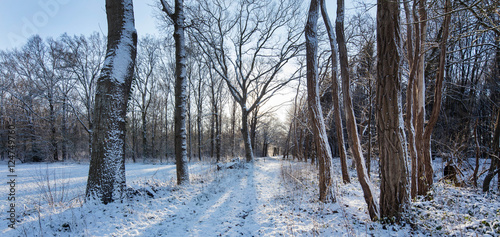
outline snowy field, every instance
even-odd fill
[[[420,200],[413,203],[404,225],[388,225],[370,221],[355,170],[350,171],[352,184],[341,185],[339,160],[334,159],[335,182],[336,203],[324,204],[317,201],[317,169],[306,163],[285,161],[275,158],[258,158],[253,166],[247,163],[243,169],[218,169],[213,163],[190,163],[191,185],[181,187],[175,186],[175,164],[126,164],[126,171],[130,196],[124,202],[105,205],[83,203],[89,164],[17,164],[16,169],[16,229],[9,228],[8,214],[10,202],[8,198],[9,190],[7,164],[1,163],[6,169],[1,169],[2,182],[0,191],[4,197],[0,198],[1,214],[0,236],[500,236],[500,198],[496,193],[487,195],[475,189],[455,187],[447,182],[436,183],[430,200]],[[442,174],[442,165],[438,161],[434,164],[437,182]],[[374,184],[379,185],[377,173],[371,173]]]

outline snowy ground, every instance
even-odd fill
[[[412,204],[407,223],[403,225],[385,225],[369,220],[361,190],[356,178],[355,171],[351,170],[352,183],[345,185],[336,182],[337,203],[324,204],[317,201],[317,169],[306,163],[284,161],[274,158],[260,158],[252,165],[246,164],[244,168],[217,170],[215,164],[203,163],[190,163],[191,184],[184,187],[175,186],[175,166],[171,164],[156,165],[148,164],[127,164],[127,182],[133,193],[124,203],[115,203],[107,205],[82,204],[89,164],[22,164],[16,166],[16,213],[18,217],[15,230],[8,228],[8,212],[10,203],[7,199],[8,192],[7,165],[0,172],[3,181],[0,186],[0,193],[5,196],[0,199],[1,222],[0,235],[5,236],[411,236],[467,236],[500,235],[500,198],[496,194],[488,196],[475,189],[455,187],[445,182],[438,182],[433,189],[433,198],[429,200],[420,200]],[[334,171],[341,171],[337,158],[334,163]],[[378,186],[378,176],[372,173],[374,184]],[[335,181],[340,182],[340,174],[335,174]],[[436,164],[436,174],[440,174],[440,167]]]

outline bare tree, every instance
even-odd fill
[[[426,53],[429,49],[426,47],[427,29],[427,2],[414,0],[413,8],[410,8],[408,2],[403,3],[406,14],[407,26],[407,39],[408,61],[410,72],[408,79],[407,95],[406,100],[407,113],[406,120],[406,126],[408,133],[409,146],[408,146],[411,159],[412,168],[411,183],[411,196],[424,195],[428,192],[433,183],[433,171],[431,159],[431,136],[438,119],[441,106],[445,65],[446,47],[450,19],[447,18],[451,11],[451,6],[448,6],[449,2],[445,2],[445,19],[439,32],[443,47],[439,52],[435,51],[439,55],[438,70],[436,76],[434,96],[434,101],[431,114],[429,118],[429,122],[425,125],[426,113],[426,96],[425,73],[429,63],[425,63]]]
[[[332,190],[331,163],[332,158],[330,146],[328,142],[323,116],[322,108],[320,104],[318,76],[318,59],[317,50],[318,46],[317,27],[317,23],[319,16],[319,10],[320,0],[311,0],[307,22],[305,28],[307,67],[307,86],[309,111],[311,119],[311,124],[315,141],[319,167],[319,181],[320,201],[327,202],[335,201]]]
[[[325,24],[329,39],[330,43],[331,52],[332,70],[332,97],[333,103],[334,119],[337,137],[337,141],[340,155],[343,183],[350,183],[349,173],[348,175],[347,161],[346,148],[345,150],[342,122],[340,109],[341,105],[339,97],[339,86],[337,74],[337,48],[336,39],[333,26],[331,22],[327,12],[325,0],[321,0],[321,9],[323,20]]]
[[[96,83],[98,79],[100,70],[103,63],[106,51],[105,39],[97,33],[93,33],[89,37],[81,36],[77,36],[71,37],[63,34],[62,39],[72,57],[66,59],[72,66],[67,69],[70,70],[72,78],[75,83],[75,94],[73,99],[68,101],[68,104],[76,118],[88,135],[88,155],[90,156],[92,149],[92,132],[94,127],[93,118],[93,112],[96,87]]]
[[[173,12],[169,4],[165,0],[161,0],[162,9],[172,21],[174,26],[174,36],[176,52],[176,68],[175,73],[176,77],[175,84],[175,112],[174,116],[175,122],[175,152],[177,176],[177,184],[181,185],[189,183],[189,177],[187,151],[186,119],[187,111],[187,90],[186,59],[185,38],[184,34],[185,28],[184,0],[175,0],[175,7]]]
[[[95,199],[105,204],[121,200],[124,196],[126,182],[125,175],[125,127],[127,104],[130,93],[136,55],[137,35],[134,24],[134,17],[132,0],[106,0],[106,11],[108,18],[108,42],[106,58],[97,83],[94,114],[95,129],[93,133],[91,158],[86,193],[87,199]]]
[[[444,82],[444,78],[446,59],[446,51],[449,32],[449,28],[451,19],[451,4],[450,0],[446,0],[445,3],[444,15],[445,15],[443,24],[442,25],[442,36],[439,49],[439,58],[438,71],[436,77],[436,81],[434,95],[434,101],[433,106],[429,120],[425,128],[424,133],[422,136],[423,147],[422,145],[424,163],[419,165],[425,165],[425,178],[429,186],[433,184],[433,176],[431,146],[431,138],[433,130],[438,120],[441,107],[443,91]],[[430,187],[427,187],[426,191],[430,188]]]
[[[157,67],[159,63],[159,58],[161,53],[160,48],[160,42],[152,37],[147,35],[146,37],[139,40],[138,45],[138,53],[135,68],[134,93],[137,93],[137,96],[132,97],[135,101],[139,108],[141,119],[142,150],[142,155],[144,159],[151,158],[153,150],[148,141],[148,127],[147,129],[149,111],[157,91],[156,92],[157,82]]]
[[[356,120],[355,118],[350,91],[350,81],[348,67],[349,69],[347,50],[344,33],[344,0],[337,0],[337,10],[336,27],[337,41],[339,48],[339,53],[342,82],[342,89],[344,101],[344,109],[346,116],[346,123],[350,145],[356,164],[357,173],[364,195],[365,200],[368,206],[368,211],[371,219],[373,220],[378,219],[379,215],[378,207],[374,200],[373,193],[374,195],[373,188],[366,170],[365,162],[358,133]]]
[[[377,53],[378,57],[377,64],[377,127],[380,158],[381,180],[381,185],[380,208],[381,218],[387,218],[388,221],[399,221],[402,213],[405,209],[409,202],[407,166],[407,155],[405,147],[405,140],[404,127],[402,127],[401,84],[399,72],[400,64],[399,48],[401,43],[400,36],[400,27],[399,22],[400,12],[399,3],[387,0],[378,0],[377,15]]]
[[[212,2],[199,2],[198,8],[194,9],[198,18],[193,21],[197,41],[219,76],[224,80],[232,96],[241,107],[241,130],[245,146],[245,157],[248,162],[253,161],[253,149],[251,145],[249,126],[249,114],[267,100],[278,90],[288,83],[293,76],[282,76],[280,73],[285,65],[299,53],[299,43],[301,32],[297,27],[296,16],[299,12],[300,6],[295,0],[241,1],[233,2],[221,0]]]

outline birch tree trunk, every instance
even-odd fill
[[[332,161],[331,150],[328,141],[320,103],[319,92],[318,74],[317,53],[318,44],[317,33],[317,23],[319,15],[319,8],[320,0],[311,0],[307,22],[305,27],[306,47],[307,71],[307,84],[309,111],[310,113],[312,129],[316,146],[319,168],[319,179],[320,201],[325,202],[335,201],[331,190],[332,186],[331,169],[331,159]]]
[[[120,200],[124,197],[124,191],[126,183],[125,176],[125,125],[127,104],[130,92],[136,55],[137,37],[134,25],[133,5],[132,0],[106,0],[106,7],[108,26],[108,42],[106,58],[97,85],[94,114],[94,127],[92,143],[92,150],[86,194],[87,199],[95,199],[105,204]]]
[[[342,177],[344,183],[350,183],[350,179],[347,166],[347,160],[346,151],[344,143],[344,139],[341,116],[340,110],[341,104],[339,98],[337,71],[337,55],[336,38],[334,33],[334,29],[327,12],[326,7],[325,0],[321,0],[321,11],[322,15],[327,31],[330,43],[332,63],[332,95],[334,111],[334,119],[340,156]]]
[[[378,57],[377,64],[377,125],[380,159],[381,184],[380,189],[380,206],[381,218],[386,218],[390,221],[399,221],[402,213],[409,203],[408,180],[406,161],[405,137],[403,124],[401,101],[401,87],[399,67],[400,62],[399,47],[400,49],[399,3],[386,0],[378,0],[377,15],[377,53]]]
[[[342,84],[344,103],[344,108],[346,116],[346,123],[349,136],[348,136],[351,148],[356,164],[357,173],[364,195],[364,197],[368,207],[368,211],[371,219],[374,220],[378,219],[379,215],[378,207],[374,200],[373,193],[374,193],[373,188],[366,170],[365,161],[363,155],[357,128],[350,92],[350,81],[348,67],[349,69],[346,44],[345,45],[344,27],[344,0],[337,0],[337,10],[336,27],[337,41],[339,48],[339,54],[341,70]]]

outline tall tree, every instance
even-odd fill
[[[414,64],[416,64],[414,83],[412,92],[413,102],[413,120],[415,131],[415,136],[417,164],[417,176],[418,184],[417,193],[424,196],[430,188],[433,182],[432,177],[433,172],[430,157],[427,159],[425,156],[426,151],[424,145],[427,142],[424,140],[425,122],[426,110],[425,112],[426,96],[425,73],[425,47],[427,32],[427,0],[414,0],[415,4],[413,18],[417,25],[415,25],[415,55]]]
[[[414,62],[420,59],[419,54],[421,53],[420,46],[422,44],[416,44],[414,48],[413,35],[413,25],[410,24],[412,19],[412,13],[410,10],[409,4],[406,0],[404,3],[404,7],[406,15],[407,30],[406,35],[407,37],[406,42],[408,58],[408,63],[410,66],[410,74],[407,80],[408,80],[406,101],[406,116],[405,125],[407,130],[408,144],[408,151],[411,161],[411,189],[410,193],[412,198],[416,197],[418,188],[417,187],[418,182],[417,175],[417,152],[414,120],[413,117],[413,95],[415,76],[417,68],[417,63]],[[418,38],[414,40],[418,42],[420,38],[420,34],[417,34]],[[416,25],[419,23],[415,23]]]
[[[186,65],[185,30],[184,0],[175,0],[175,7],[174,12],[165,0],[161,0],[162,9],[172,21],[174,25],[174,36],[176,52],[176,66],[175,73],[176,77],[175,84],[175,110],[174,114],[175,124],[175,153],[177,177],[177,183],[180,185],[189,183],[189,177],[187,151],[186,117],[187,115],[187,84]]]
[[[125,175],[125,127],[127,104],[130,93],[136,55],[137,35],[134,24],[134,17],[132,0],[106,0],[106,8],[108,27],[108,41],[106,58],[97,83],[94,114],[95,129],[93,133],[92,150],[86,194],[87,199],[96,199],[105,204],[115,201],[121,200],[124,196],[126,182]]]
[[[307,21],[305,28],[306,46],[307,72],[307,87],[309,111],[312,123],[311,123],[315,141],[319,167],[319,181],[320,201],[329,202],[334,200],[332,189],[331,164],[332,156],[330,146],[328,142],[323,116],[322,108],[320,104],[318,74],[318,59],[317,50],[318,46],[317,27],[317,23],[319,16],[319,10],[320,0],[311,0]]]
[[[394,220],[399,221],[402,213],[405,209],[409,202],[407,166],[406,165],[407,159],[406,155],[404,127],[402,127],[401,86],[399,67],[400,67],[400,58],[399,51],[401,42],[400,37],[400,27],[399,22],[400,12],[399,3],[388,0],[378,0],[377,11],[377,53],[378,57],[377,64],[377,127],[380,158],[381,184],[380,209],[381,217],[391,221]]]
[[[337,141],[340,155],[342,177],[344,183],[350,183],[350,180],[347,165],[347,161],[346,148],[345,150],[342,122],[340,109],[341,105],[339,97],[339,86],[337,74],[337,50],[336,39],[333,26],[331,23],[326,7],[326,3],[325,0],[321,0],[321,7],[322,17],[327,30],[331,50],[332,72],[332,95],[334,116],[334,120],[337,137]]]
[[[438,120],[441,107],[444,83],[444,77],[446,62],[446,51],[449,32],[449,28],[451,20],[451,4],[450,0],[446,0],[445,3],[444,17],[444,21],[441,28],[443,33],[442,34],[439,50],[439,56],[438,71],[436,75],[435,89],[434,94],[434,101],[431,113],[427,125],[422,136],[422,141],[423,159],[424,163],[419,165],[425,165],[425,177],[427,185],[423,191],[428,191],[433,183],[433,176],[431,146],[431,138],[433,130]]]
[[[378,219],[379,215],[378,207],[374,200],[373,194],[374,196],[373,188],[366,170],[365,161],[363,157],[362,149],[358,133],[357,126],[350,93],[350,81],[348,67],[349,69],[347,50],[344,33],[344,0],[337,0],[337,10],[336,27],[337,41],[339,48],[339,53],[342,82],[342,87],[344,102],[344,109],[346,116],[346,124],[348,132],[349,143],[356,163],[356,168],[358,176],[364,195],[364,197],[368,207],[368,211],[371,219],[374,220]]]

